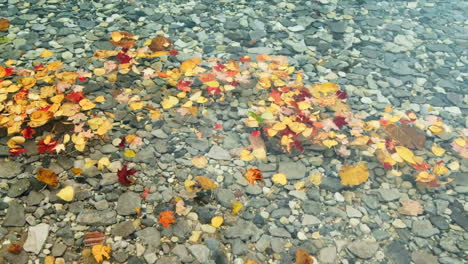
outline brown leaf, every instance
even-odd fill
[[[111,35],[112,40],[111,38],[110,43],[116,46],[128,49],[131,49],[135,44],[134,38],[135,39],[139,38],[138,37],[127,32],[121,31],[123,32],[112,32]]]
[[[405,215],[416,216],[423,213],[424,211],[424,210],[421,205],[418,201],[411,200],[407,200],[400,203],[402,203],[402,207],[398,209],[400,213]]]
[[[0,18],[0,31],[4,31],[8,30],[10,25],[10,21],[9,20],[4,18]]]
[[[162,51],[169,49],[171,46],[171,41],[168,39],[162,36],[158,36],[154,38],[153,38],[149,46],[148,45],[149,49],[153,52]]]
[[[297,250],[296,251],[296,259],[295,264],[314,264],[314,261],[312,257],[308,255],[308,254],[306,251],[299,249]]]
[[[399,125],[391,124],[385,127],[385,133],[394,140],[398,142],[402,145],[411,149],[418,149],[420,150],[424,148],[426,137],[423,131],[415,127],[409,125],[405,123]]]
[[[14,254],[18,255],[17,254],[21,253],[22,249],[23,251],[23,246],[20,244],[16,244],[16,243],[14,244],[10,244],[7,249],[7,251],[13,254]]]
[[[54,172],[51,170],[40,168],[38,172],[36,177],[37,179],[38,180],[47,184],[53,187],[57,187],[58,185],[58,175]]]

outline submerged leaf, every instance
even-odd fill
[[[368,179],[369,175],[367,164],[361,162],[354,166],[350,165],[344,165],[341,170],[340,169],[339,175],[341,179],[341,183],[344,185],[350,185],[348,186],[358,185],[364,182]]]
[[[385,133],[394,140],[398,142],[402,145],[408,148],[413,149],[423,149],[425,144],[426,138],[422,130],[404,123],[399,125],[390,124],[385,127]]]
[[[110,253],[112,250],[112,248],[108,246],[102,245],[98,244],[100,245],[94,245],[92,248],[92,253],[95,259],[98,263],[102,262],[105,259],[110,259]]]
[[[210,190],[211,189],[216,189],[218,187],[214,181],[207,177],[203,176],[196,176],[195,179],[202,187],[204,189]]]
[[[175,222],[174,212],[169,210],[167,211],[161,212],[159,217],[158,222],[162,224],[165,228],[169,228],[171,225],[171,224]]]
[[[58,185],[58,175],[54,172],[51,170],[40,168],[38,172],[36,177],[37,179],[38,180],[47,184],[53,187],[57,187]]]

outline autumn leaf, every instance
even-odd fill
[[[151,40],[151,42],[148,47],[153,52],[163,51],[168,50],[171,46],[171,41],[163,36],[157,36]]]
[[[425,144],[426,138],[423,131],[417,128],[404,123],[399,125],[394,124],[390,124],[385,127],[385,133],[394,140],[398,142],[402,145],[408,148],[413,149],[423,149]]]
[[[286,185],[287,181],[286,175],[282,173],[278,173],[273,175],[272,180],[274,183],[282,185]]]
[[[260,180],[264,179],[263,178],[261,174],[261,171],[257,169],[251,168],[244,174],[244,175],[249,183],[250,184],[255,184],[255,181]]]
[[[431,150],[433,153],[435,155],[441,157],[439,156],[443,156],[446,151],[446,150],[441,147],[437,144],[434,143],[431,148]]]
[[[92,253],[95,259],[98,263],[100,263],[105,259],[110,259],[110,254],[112,250],[112,248],[111,247],[99,244],[100,245],[94,245],[92,248]]]
[[[161,212],[159,217],[158,222],[162,224],[165,228],[169,228],[173,222],[174,223],[175,223],[174,212],[169,210],[167,211]]]
[[[416,216],[422,214],[424,211],[421,205],[418,201],[410,200],[406,200],[401,202],[402,206],[403,207],[399,208],[399,212],[402,214],[412,216]]]
[[[73,200],[74,196],[74,188],[71,186],[66,186],[57,193],[56,196],[60,198],[65,201],[67,201],[69,202]]]
[[[57,187],[58,185],[58,175],[54,172],[51,170],[40,168],[36,176],[37,180],[38,180],[47,184],[53,187]]]
[[[244,263],[247,264],[261,264],[258,262],[254,261],[250,259],[246,259],[248,260]]]
[[[199,156],[192,158],[192,163],[195,167],[200,168],[205,168],[208,162],[205,156]]]
[[[395,148],[396,152],[402,159],[411,164],[416,164],[419,162],[416,162],[414,153],[410,150],[407,148],[403,146],[396,146]]]
[[[7,251],[11,253],[16,255],[21,253],[23,250],[23,245],[15,243],[12,244],[11,244],[7,247]]]
[[[211,189],[216,189],[218,187],[214,181],[207,177],[203,176],[196,176],[195,179],[202,187],[204,189],[210,190]]]
[[[350,165],[344,165],[341,169],[339,173],[338,173],[341,179],[341,183],[344,185],[355,186],[353,185],[358,185],[364,182],[368,179],[369,175],[369,173],[368,168],[366,164],[362,162],[361,162],[354,166]]]
[[[7,31],[9,29],[10,25],[10,21],[8,19],[4,18],[0,18],[0,31]]]
[[[238,201],[234,201],[233,203],[232,201],[232,209],[231,213],[234,215],[237,215],[244,207],[242,203]]]
[[[126,164],[124,165],[123,165],[122,169],[118,170],[117,173],[118,178],[118,182],[123,185],[130,185],[134,183],[135,182],[132,176],[136,174],[137,172],[137,170],[133,169],[128,169],[128,165]]]

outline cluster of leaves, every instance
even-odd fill
[[[416,170],[416,181],[423,183],[431,187],[441,186],[437,177],[448,175],[449,171],[445,166],[442,159],[438,160],[432,159],[430,165],[420,156],[414,155],[414,150],[421,151],[424,155],[424,148],[427,136],[435,137],[451,130],[437,116],[428,116],[420,120],[413,112],[394,111],[391,107],[387,107],[379,119],[369,120],[366,113],[352,113],[347,103],[347,93],[334,83],[326,83],[310,85],[304,85],[301,71],[295,72],[293,67],[288,65],[286,58],[261,55],[257,57],[257,63],[251,63],[251,67],[260,69],[256,74],[258,79],[257,88],[262,89],[267,89],[269,93],[268,100],[264,101],[260,100],[256,102],[246,121],[248,127],[260,127],[265,135],[270,138],[278,138],[281,145],[285,151],[290,151],[295,148],[302,152],[306,143],[325,148],[333,148],[339,156],[349,157],[354,151],[367,156],[376,156],[383,166],[396,176],[402,176],[401,168],[406,166]],[[344,165],[339,174],[344,185],[357,185],[367,180],[369,175],[366,163],[360,163],[355,165]],[[466,158],[466,138],[462,137],[455,140],[452,144],[454,152],[458,152],[462,158]],[[445,154],[445,149],[434,143],[431,149],[433,155],[440,157]],[[429,151],[425,153],[430,155]]]
[[[72,143],[77,151],[84,151],[88,141],[94,138],[102,137],[112,128],[113,114],[93,111],[97,103],[104,102],[104,97],[100,96],[92,100],[86,97],[83,91],[84,86],[79,84],[92,75],[86,72],[73,72],[61,70],[63,63],[57,60],[46,65],[37,65],[30,69],[16,69],[12,66],[16,61],[9,60],[4,64],[8,67],[0,66],[0,129],[6,129],[8,135],[13,136],[7,141],[11,155],[19,155],[27,151],[22,145],[28,139],[34,138],[37,143],[39,153],[58,153],[65,150],[67,143]],[[48,57],[52,55],[50,51],[45,50],[41,56]],[[46,124],[51,124],[53,128],[49,127],[38,133]]]

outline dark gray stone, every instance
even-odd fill
[[[25,225],[25,209],[23,205],[17,201],[15,200],[10,203],[8,208],[6,216],[3,222],[2,226],[7,227],[21,227]]]

